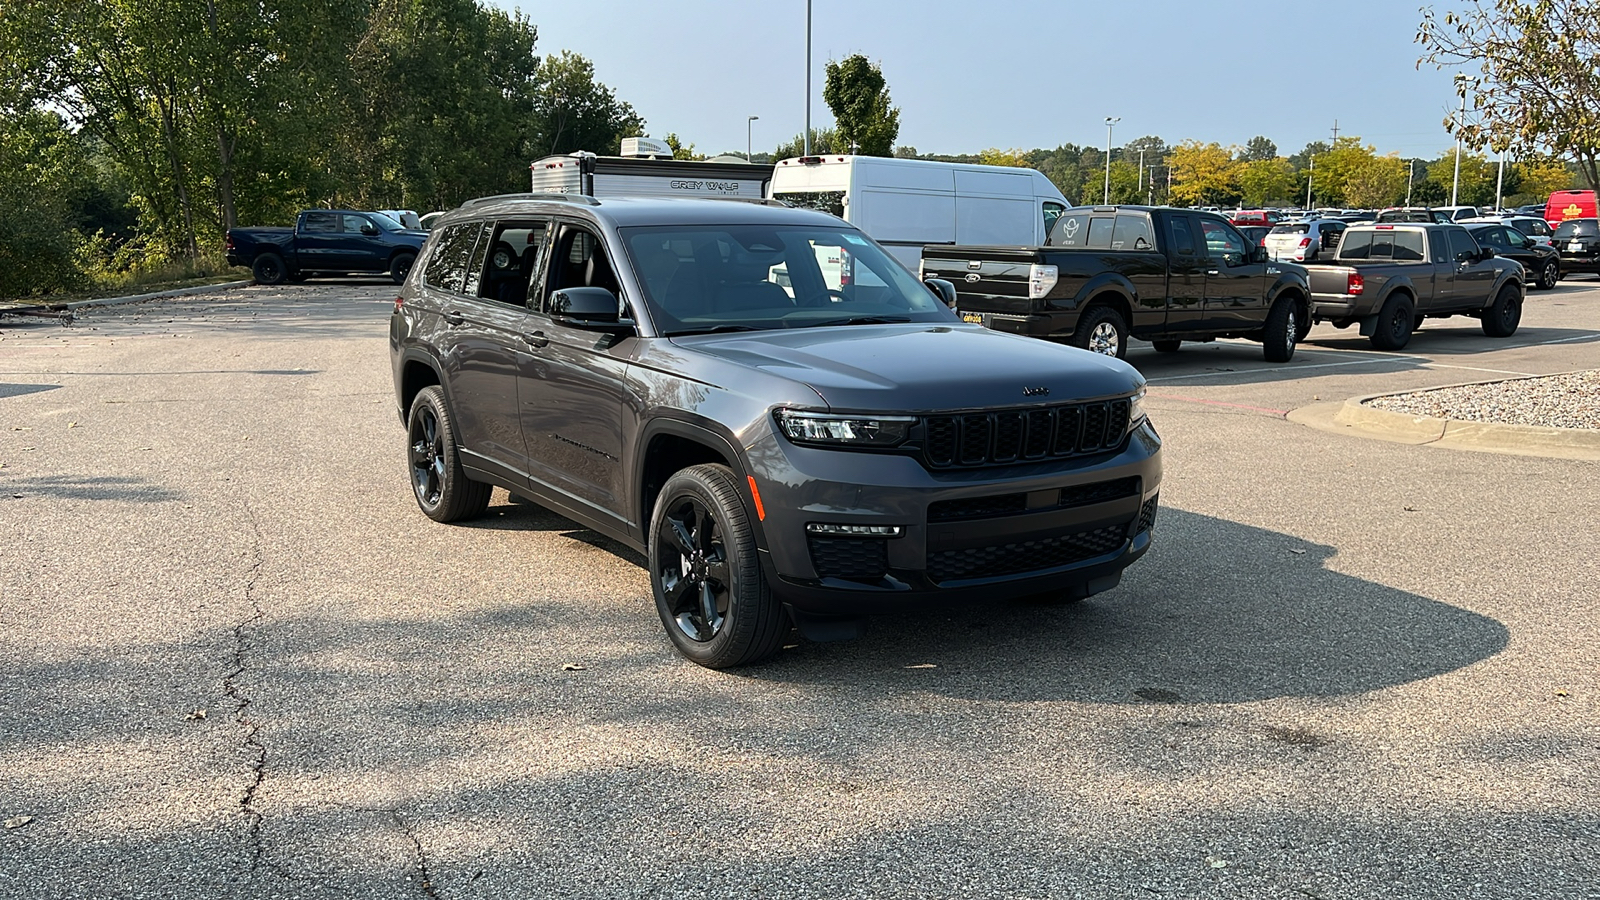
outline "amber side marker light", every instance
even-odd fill
[[[755,505],[758,517],[758,521],[764,521],[765,517],[764,508],[754,476],[747,476],[748,482]]]

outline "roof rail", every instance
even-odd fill
[[[597,206],[601,203],[593,197],[581,194],[559,193],[508,193],[477,198],[466,201],[461,206],[465,208],[492,202],[511,200],[536,200],[578,203],[591,206]]]

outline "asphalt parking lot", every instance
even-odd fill
[[[440,527],[419,514],[409,492],[384,340],[395,288],[369,280],[239,290],[84,311],[75,325],[0,321],[0,897],[1003,897],[1600,898],[1600,530],[1595,529],[1600,463],[1408,445],[1311,429],[1286,418],[1295,409],[1362,395],[1502,377],[1600,368],[1600,281],[1585,276],[1529,296],[1521,330],[1510,340],[1485,338],[1474,319],[1429,321],[1403,353],[1378,353],[1356,334],[1319,325],[1288,366],[1263,363],[1259,345],[1226,341],[1162,355],[1137,342],[1128,357],[1150,380],[1151,414],[1166,443],[1166,475],[1154,547],[1114,591],[1073,607],[1021,602],[876,621],[853,643],[797,645],[757,668],[715,673],[679,659],[661,632],[637,558],[595,534],[497,491],[486,520]]]

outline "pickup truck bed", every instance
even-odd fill
[[[1269,361],[1287,361],[1310,326],[1310,291],[1303,269],[1293,264],[1272,262],[1221,216],[1198,211],[1126,206],[1075,208],[1062,213],[1043,248],[929,245],[923,252],[922,275],[950,280],[958,290],[958,308],[965,318],[998,330],[1051,339],[1121,358],[1131,337],[1151,341],[1158,351],[1173,352],[1184,341],[1210,341],[1220,337],[1243,337],[1261,341]]]

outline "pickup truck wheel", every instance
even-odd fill
[[[283,260],[279,255],[270,252],[259,255],[251,266],[255,282],[264,285],[279,285],[288,277],[288,271]]]
[[[1522,303],[1515,284],[1507,284],[1502,287],[1494,302],[1483,310],[1481,320],[1483,330],[1486,335],[1494,337],[1508,337],[1514,334],[1520,322]]]
[[[1389,297],[1380,310],[1375,329],[1370,339],[1373,346],[1380,350],[1402,350],[1408,343],[1414,329],[1414,308],[1409,296],[1397,293]]]
[[[1166,353],[1174,353],[1179,350],[1182,342],[1176,339],[1157,339],[1152,341],[1152,345],[1157,352]]]
[[[394,257],[391,263],[389,274],[395,284],[403,284],[415,260],[415,254],[409,253],[401,253]]]
[[[1289,362],[1294,354],[1298,329],[1295,301],[1289,298],[1281,298],[1273,306],[1268,315],[1263,334],[1263,345],[1265,359],[1270,362]]]
[[[1106,306],[1094,306],[1085,314],[1072,338],[1072,343],[1080,348],[1121,359],[1125,358],[1128,339],[1128,326],[1116,310]]]
[[[434,521],[445,523],[473,518],[481,514],[487,506],[491,491],[490,485],[474,481],[466,476],[461,466],[452,416],[448,411],[442,389],[435,384],[420,391],[412,403],[408,416],[409,469],[415,497],[421,510]]]
[[[1537,283],[1540,288],[1547,290],[1554,289],[1561,278],[1558,264],[1554,259],[1546,262],[1541,272],[1541,277]]]
[[[777,651],[791,624],[766,582],[759,563],[752,526],[731,470],[721,465],[706,464],[685,468],[670,477],[660,492],[652,516],[648,554],[652,590],[659,614],[671,641],[684,657],[707,668],[722,668],[752,663]]]

